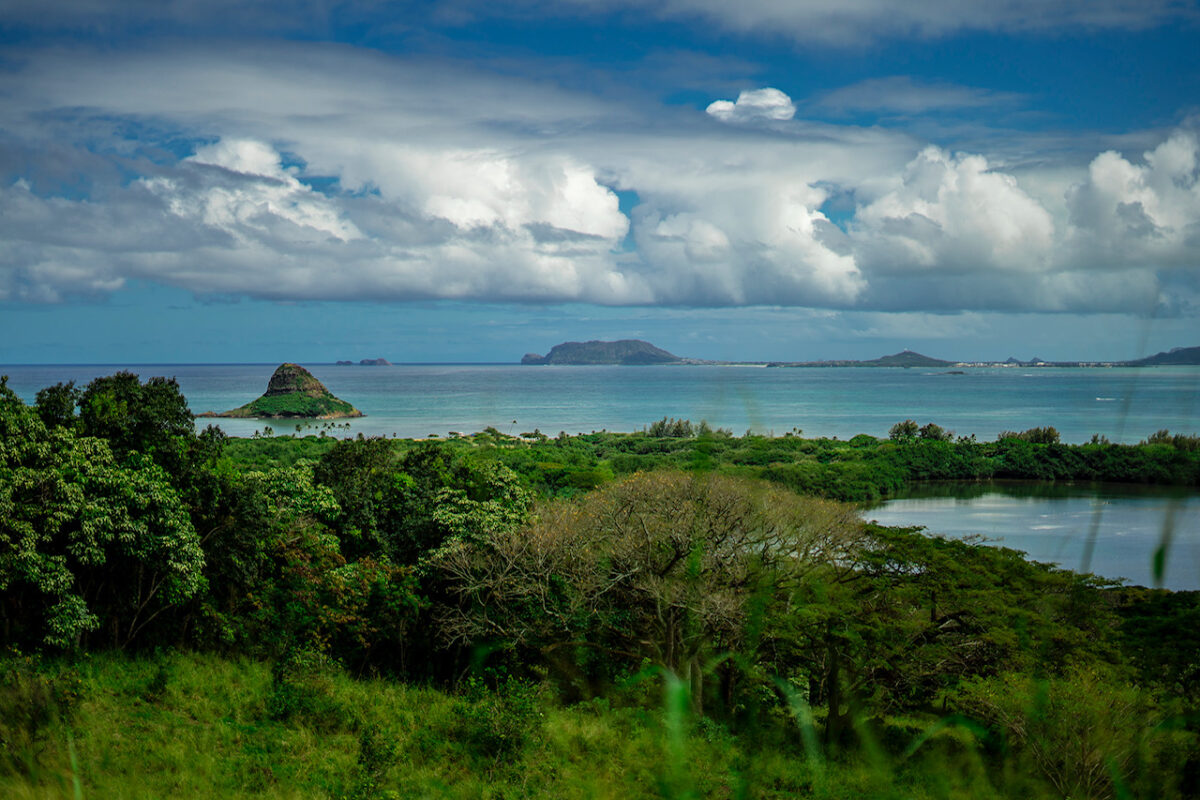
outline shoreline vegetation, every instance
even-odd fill
[[[1200,794],[1200,594],[1128,586],[1026,560],[1016,551],[863,522],[851,504],[935,480],[1008,478],[1200,486],[1200,437],[1158,431],[1138,445],[1062,444],[1054,428],[1033,428],[983,442],[909,419],[896,423],[887,438],[805,439],[798,430],[773,439],[665,417],[632,434],[508,435],[493,429],[445,440],[273,436],[231,440],[213,426],[199,432],[175,381],[120,373],[87,384],[46,386],[28,406],[0,381],[0,793],[13,798],[141,796],[393,797],[922,798],[1186,798]]]
[[[666,417],[635,433],[546,434],[538,430],[509,435],[492,427],[471,435],[387,440],[398,453],[436,444],[450,452],[483,454],[517,473],[529,488],[541,495],[553,496],[594,489],[628,474],[663,469],[709,471],[778,483],[797,492],[845,502],[870,503],[893,497],[918,485],[936,482],[980,482],[996,480],[1200,487],[1200,436],[1157,431],[1138,444],[1112,444],[1099,434],[1083,445],[1063,443],[1054,427],[1003,432],[993,441],[980,441],[974,436],[960,437],[932,422],[922,425],[909,419],[896,424],[886,439],[862,433],[849,439],[807,438],[795,430],[776,437],[748,432],[738,437],[728,430]],[[322,457],[343,441],[320,431],[314,435],[271,435],[228,440],[226,450],[238,468],[249,469]]]

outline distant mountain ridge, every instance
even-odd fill
[[[1144,358],[1128,362],[1130,365],[1147,366],[1192,365],[1200,365],[1200,345],[1191,347],[1181,347],[1166,351]]]
[[[860,362],[864,366],[936,367],[950,366],[956,363],[931,357],[909,350],[905,350],[895,354],[881,357],[873,360]]]
[[[520,360],[523,365],[638,365],[677,363],[684,360],[643,340],[593,341],[584,342],[567,342],[554,346],[546,356],[529,352]]]
[[[935,358],[906,349],[901,352],[869,360],[830,360],[799,362],[769,362],[766,366],[777,367],[935,367],[943,367],[952,366],[958,363]]]
[[[1006,361],[955,361],[936,358],[907,349],[897,353],[867,360],[838,359],[809,361],[722,361],[680,357],[642,340],[567,342],[554,346],[546,356],[529,352],[520,361],[527,365],[561,364],[572,365],[597,365],[604,364],[627,365],[664,364],[695,365],[752,365],[772,367],[870,367],[943,368],[955,366],[988,367],[1120,367],[1200,365],[1200,346],[1180,347],[1140,359],[1127,361],[1046,361],[1036,356],[1026,362],[1011,356]]]

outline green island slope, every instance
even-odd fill
[[[330,393],[327,388],[306,369],[294,363],[284,363],[276,369],[269,382],[266,392],[258,399],[241,407],[221,413],[208,413],[197,415],[203,417],[244,418],[306,418],[329,419],[362,417],[362,412]]]

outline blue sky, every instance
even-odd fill
[[[0,6],[0,364],[303,361],[384,356],[394,361],[510,361],[568,339],[643,337],[682,356],[785,360],[872,357],[906,347],[948,358],[1125,358],[1200,342],[1200,58],[1200,11],[1195,3],[1114,0],[969,2],[633,0],[408,3],[49,0]]]

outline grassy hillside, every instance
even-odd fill
[[[722,724],[692,716],[657,675],[629,685],[618,698],[562,706],[535,686],[510,682],[499,693],[476,683],[456,692],[375,679],[355,679],[330,662],[317,659],[288,665],[207,655],[166,653],[155,656],[94,655],[75,662],[4,661],[0,692],[0,730],[6,739],[0,762],[0,795],[15,800],[38,798],[370,798],[844,798],[1059,797],[1052,783],[1029,772],[1028,755],[1012,752],[999,759],[970,726],[894,718],[867,756],[833,757],[806,737],[802,719],[769,713],[758,728],[734,733]],[[1120,755],[1134,738],[1117,730],[1092,731],[1090,742],[1106,755]],[[1155,786],[1170,791],[1171,776],[1159,776]],[[1076,713],[1094,718],[1094,709],[1080,708]],[[1127,732],[1139,721],[1126,719]]]
[[[1060,445],[1050,427],[1009,434],[993,444],[958,439],[933,424],[897,423],[890,441],[744,437],[664,418],[640,434],[515,438],[490,430],[449,443],[286,437],[230,442],[215,428],[197,434],[177,384],[121,375],[94,380],[81,394],[64,385],[29,406],[0,384],[0,797],[627,797],[699,798],[844,797],[1180,798],[1200,795],[1200,593],[1147,591],[1029,561],[1014,550],[864,523],[852,506],[818,496],[856,495],[946,474],[1065,476],[1097,472],[1134,479],[1194,483],[1198,440],[1161,431],[1137,447]]]

